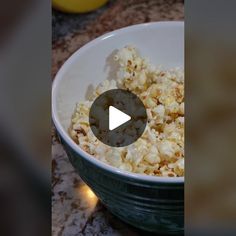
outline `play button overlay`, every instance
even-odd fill
[[[107,145],[114,147],[123,147],[131,144],[135,142],[143,133],[145,129],[147,121],[147,116],[145,107],[139,97],[129,91],[121,89],[113,89],[107,91],[103,93],[95,99],[90,109],[89,116],[89,121],[91,129],[94,135],[102,142]]]
[[[113,130],[123,124],[131,119],[132,118],[128,115],[119,110],[112,106],[109,106],[109,129],[110,131]]]

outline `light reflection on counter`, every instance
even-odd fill
[[[86,205],[89,205],[87,206],[91,209],[94,209],[98,201],[98,199],[94,193],[88,186],[84,184],[85,185],[80,186],[78,189],[78,193],[82,198],[82,199]]]

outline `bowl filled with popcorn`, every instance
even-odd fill
[[[80,176],[107,208],[115,215],[124,221],[141,229],[154,232],[174,234],[183,232],[184,222],[184,76],[183,72],[184,58],[184,22],[156,22],[131,26],[108,33],[90,42],[78,50],[67,60],[57,74],[53,84],[52,93],[52,111],[53,121],[70,160]],[[130,91],[139,97],[145,107],[147,115],[147,123],[143,134],[132,144],[122,147],[111,147],[98,140],[93,133],[89,124],[89,112],[94,100],[103,93],[113,89],[121,89]]]

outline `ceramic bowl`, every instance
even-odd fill
[[[86,184],[90,187],[105,206],[115,215],[124,221],[136,227],[149,231],[161,233],[178,234],[183,232],[184,224],[184,177],[159,177],[130,173],[108,165],[94,158],[84,151],[72,140],[68,134],[68,129],[73,111],[77,102],[85,100],[92,88],[105,79],[114,79],[115,75],[116,67],[112,59],[116,50],[127,45],[133,45],[137,47],[142,56],[148,57],[153,64],[160,64],[167,68],[184,66],[184,26],[183,22],[156,22],[151,23],[136,25],[120,29],[106,34],[90,42],[78,50],[66,61],[57,74],[54,81],[52,91],[52,116],[56,128],[70,160],[72,164]]]

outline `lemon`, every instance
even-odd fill
[[[53,8],[57,9],[64,12],[73,13],[83,13],[91,11],[96,9],[100,7],[105,4],[108,0],[52,0],[52,4]]]

